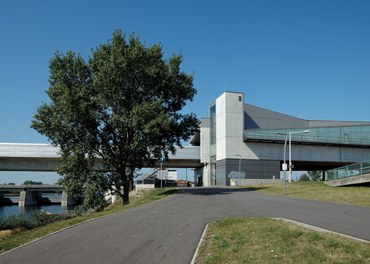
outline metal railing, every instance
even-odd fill
[[[326,171],[326,180],[333,180],[345,178],[355,176],[357,176],[370,173],[370,161],[366,161],[358,163],[357,163]]]
[[[349,145],[370,146],[370,125],[363,125],[361,126],[354,126],[332,127],[308,127],[303,129],[309,129],[309,133],[305,134],[296,134],[292,135],[292,142],[297,142],[311,144],[320,144]],[[285,137],[281,135],[285,133],[292,132],[302,130],[302,129],[283,129],[279,130],[273,129],[269,130],[253,129],[246,129],[244,132],[244,140],[247,141],[259,140],[264,141],[284,141]]]

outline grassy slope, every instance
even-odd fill
[[[322,182],[294,182],[290,185],[288,182],[286,185],[287,196],[292,197],[316,200],[333,202],[356,205],[365,206],[370,206],[370,187],[332,187],[328,186]],[[283,183],[279,182],[281,183],[271,184],[263,186],[252,186],[247,188],[256,190],[266,194],[283,196]]]
[[[196,263],[288,263],[365,263],[370,263],[370,244],[356,242],[349,239],[329,234],[313,231],[298,227],[293,224],[276,220],[261,218],[257,219],[251,218],[245,219],[227,219],[215,222],[210,225],[205,239],[200,249]]]
[[[124,210],[144,204],[167,197],[168,196],[177,192],[177,189],[171,188],[165,188],[161,189],[154,189],[150,191],[145,193],[142,197],[138,198],[131,198],[130,204],[124,206],[122,205],[110,207],[109,209],[100,212],[94,213],[87,215],[64,220],[56,222],[37,228],[30,230],[20,232],[8,237],[0,239],[0,253],[4,252],[8,250],[26,243],[46,235],[82,222],[99,217]]]
[[[226,219],[210,224],[205,240],[202,244],[196,263],[295,263],[370,263],[370,244],[362,243],[330,234],[321,233],[276,220],[260,218],[258,219],[249,218],[245,219]],[[292,197],[341,203],[364,206],[370,206],[370,187],[330,187],[321,182],[295,182],[291,184],[287,184],[287,196]],[[262,186],[254,186],[246,187],[266,194],[283,196],[283,183]]]

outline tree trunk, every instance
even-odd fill
[[[129,199],[130,185],[130,181],[128,181],[126,180],[123,185],[123,195],[122,200],[123,198],[123,204],[129,204]]]
[[[130,181],[130,191],[133,191],[135,186],[134,187],[134,183],[133,176],[131,176]]]

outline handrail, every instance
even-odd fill
[[[339,179],[356,176],[362,175],[370,173],[370,161],[365,161],[361,162],[345,166],[330,170],[329,170],[325,172],[326,176],[326,180],[334,180]]]

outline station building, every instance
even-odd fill
[[[283,161],[288,159],[288,152],[284,153],[284,146],[289,133],[291,137],[291,157],[294,170],[326,170],[370,159],[370,122],[336,121],[328,121],[306,120],[265,109],[245,103],[244,94],[239,92],[225,92],[209,105],[209,117],[201,119],[201,126],[200,133],[192,138],[191,145],[200,147],[200,162],[205,166],[195,170],[195,184],[206,186],[229,185],[238,180],[240,184],[247,184],[266,183],[279,179]],[[308,129],[309,133],[300,133]]]

